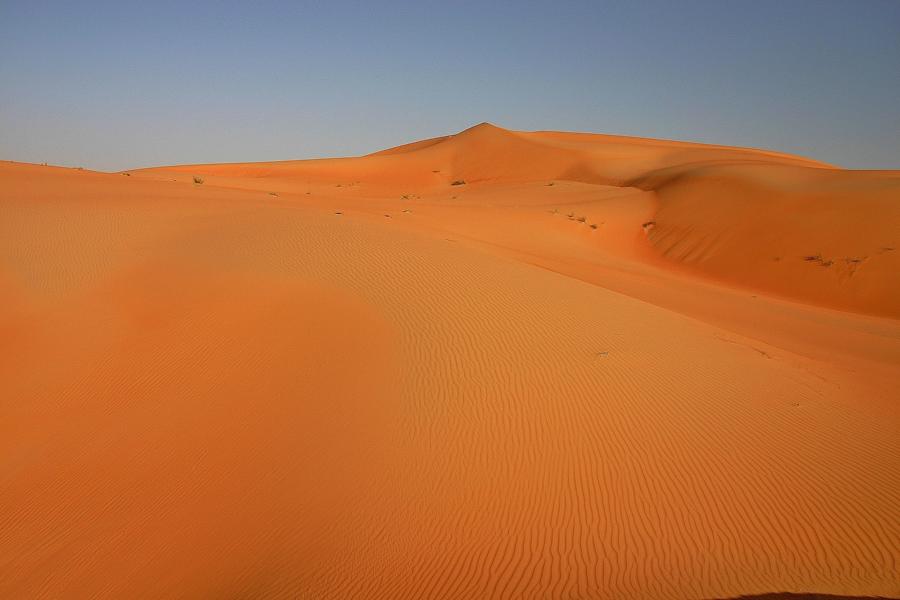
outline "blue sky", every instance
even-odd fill
[[[760,147],[795,153],[853,168],[900,168],[900,0],[714,0],[474,2],[389,1],[267,2],[53,2],[0,0],[0,158],[111,170],[161,164],[288,159],[359,154],[414,140],[454,132],[484,120],[507,128],[591,131]]]

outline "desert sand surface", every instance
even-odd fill
[[[900,179],[898,171],[854,171],[769,151],[591,134],[512,131],[486,125],[357,158],[163,167],[113,173],[3,162],[0,172],[0,598],[706,599],[793,593],[900,597]]]

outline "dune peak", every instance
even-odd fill
[[[508,134],[513,132],[511,130],[500,127],[490,122],[484,121],[463,130],[455,135],[460,135],[474,133],[485,133],[487,132]]]

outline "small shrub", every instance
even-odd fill
[[[204,180],[200,177],[197,176],[193,176],[193,182],[196,184],[203,184],[204,182]]]
[[[581,223],[585,223],[586,221],[586,217],[584,216],[579,216],[577,219],[577,221]]]
[[[590,228],[596,230],[598,227],[599,226],[595,223],[591,223],[593,224],[590,224]]]
[[[642,226],[645,230],[648,229],[652,228],[656,225],[656,221],[647,221],[642,224]]]
[[[463,180],[454,180],[451,184],[453,186],[464,185],[467,183]]]

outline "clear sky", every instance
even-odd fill
[[[485,120],[507,128],[591,131],[771,148],[854,168],[900,168],[900,0],[573,0],[502,2],[416,1],[172,2],[0,0],[0,158],[110,170],[174,163],[270,160],[360,154],[418,139],[454,132]]]

